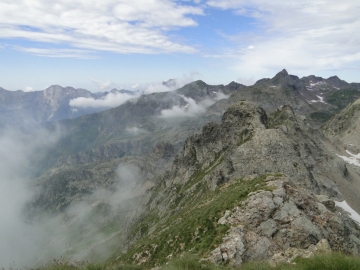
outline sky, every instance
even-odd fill
[[[300,77],[312,74],[326,78],[335,75],[349,82],[360,82],[360,0],[286,0],[245,0],[101,0],[60,0],[56,1],[38,0],[0,0],[0,87],[10,90],[42,90],[52,85],[70,86],[87,89],[94,92],[116,88],[134,89],[141,86],[176,78],[200,79],[209,84],[227,84],[234,81],[249,85],[262,78],[271,77],[284,68],[290,73]]]

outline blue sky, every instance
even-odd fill
[[[360,82],[360,33],[360,2],[352,0],[336,1],[332,0],[274,1],[258,0],[198,0],[192,1],[148,0],[71,0],[48,1],[44,0],[3,0],[0,4],[0,87],[10,90],[41,90],[54,84],[98,91],[108,90],[113,87],[122,88],[143,88],[171,78],[180,78],[183,84],[199,78],[210,84],[227,84],[234,80],[248,85],[263,77],[271,77],[285,67],[292,74],[303,76],[313,74],[325,77],[336,75],[350,82]]]

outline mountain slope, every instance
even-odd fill
[[[343,196],[335,185],[335,181],[349,181],[352,176],[347,174],[346,166],[336,155],[329,152],[321,134],[305,127],[302,118],[295,115],[290,107],[284,107],[268,118],[264,110],[246,101],[233,104],[225,113],[220,124],[212,123],[205,125],[201,133],[188,138],[181,152],[156,186],[148,193],[144,215],[129,227],[131,244],[140,234],[143,238],[131,246],[123,259],[128,262],[132,260],[149,265],[165,263],[166,259],[185,250],[190,250],[219,263],[228,261],[238,265],[245,261],[268,259],[291,248],[296,248],[303,252],[312,252],[315,244],[328,243],[329,249],[359,255],[360,231],[356,223],[336,210],[334,200],[343,200]]]
[[[360,160],[359,156],[360,150],[360,142],[359,138],[360,130],[359,126],[360,120],[360,98],[354,102],[348,105],[348,106],[322,126],[324,133],[331,142],[330,146],[333,153],[334,153],[345,162],[349,175],[353,175],[358,177],[352,177],[351,181],[343,182],[338,180],[338,185],[341,191],[345,196],[349,204],[352,205],[355,210],[360,211],[360,207],[357,207],[360,190]]]
[[[324,79],[313,76],[301,79],[295,76],[290,75],[284,70],[277,74],[274,78],[261,80],[251,87],[247,87],[233,82],[228,85],[211,86],[201,81],[191,83],[173,92],[155,93],[148,95],[144,95],[137,99],[129,101],[118,107],[99,113],[59,122],[65,134],[59,142],[40,162],[43,166],[43,170],[51,169],[41,176],[39,183],[54,183],[69,173],[76,175],[83,171],[88,172],[91,166],[95,167],[101,164],[105,167],[110,166],[106,171],[111,172],[108,178],[104,175],[98,177],[96,173],[89,173],[86,178],[88,183],[98,183],[107,187],[114,172],[113,159],[119,163],[124,159],[138,159],[150,154],[158,142],[170,143],[174,149],[173,156],[169,158],[169,163],[182,146],[184,140],[190,135],[198,131],[201,126],[211,121],[218,121],[225,110],[233,103],[240,99],[255,100],[269,112],[275,110],[275,118],[267,124],[271,126],[276,125],[288,117],[281,109],[276,111],[281,105],[290,104],[295,107],[293,114],[304,114],[308,116],[308,120],[293,116],[290,118],[299,118],[295,125],[301,125],[308,129],[312,125],[311,112],[318,112],[323,109],[328,114],[338,110],[335,106],[319,102],[310,104],[304,95],[311,95],[317,91],[322,91],[324,85],[329,88],[332,84],[340,89],[327,91],[341,91],[350,85],[336,78]],[[178,115],[168,118],[161,115],[164,111],[178,108],[179,112],[186,112],[189,102],[188,98],[196,100],[198,104],[207,101],[215,102],[218,97],[226,94],[232,97],[218,101],[214,105],[193,117]],[[290,147],[299,148],[297,155],[301,152],[305,157],[308,149],[316,148],[317,141],[314,145],[306,146],[294,144]],[[315,185],[311,174],[307,172],[306,183]],[[73,180],[63,186],[82,182],[76,177],[66,177]],[[92,184],[93,188],[83,190],[80,194],[89,194],[96,187]],[[311,170],[301,166],[295,170],[306,172]],[[279,160],[278,164],[269,164],[269,168],[276,166],[282,166]],[[259,159],[253,163],[263,160],[262,153],[258,153]],[[289,165],[287,171],[295,169]],[[306,165],[311,168],[313,161]],[[291,135],[294,140],[298,139],[295,135]],[[65,199],[66,203],[61,208],[71,201]],[[284,137],[278,141],[287,141]],[[60,198],[65,194],[63,189]],[[313,140],[308,134],[309,141]],[[264,133],[264,137],[270,135]],[[322,159],[321,156],[314,159]],[[280,151],[277,155],[281,157]],[[58,207],[56,202],[54,208]]]
[[[161,149],[160,145],[167,145],[167,148],[172,148],[171,154],[167,156],[167,163],[163,167],[171,162],[175,155],[181,147],[185,138],[194,133],[207,122],[217,120],[217,115],[204,115],[196,112],[192,114],[192,106],[206,111],[206,105],[202,105],[201,102],[216,102],[217,92],[211,90],[211,94],[198,95],[199,104],[191,103],[190,96],[180,95],[175,92],[154,93],[149,95],[143,95],[137,99],[131,100],[116,108],[99,113],[85,116],[75,119],[61,121],[49,128],[60,127],[64,135],[56,145],[45,154],[43,159],[38,162],[43,165],[38,182],[39,195],[34,204],[48,208],[63,209],[71,202],[72,198],[79,197],[91,193],[98,185],[106,187],[112,184],[116,167],[115,163],[119,164],[123,161],[130,161],[137,163],[145,175],[156,172],[157,176],[163,170],[145,166],[142,160],[146,160],[152,152]],[[74,196],[66,197],[67,186],[84,186],[87,182],[89,187],[77,189]],[[184,114],[166,117],[162,115],[163,111],[175,108]],[[56,188],[56,200],[48,198],[51,188],[60,185],[61,189]],[[100,166],[105,169],[103,175],[90,168],[96,168]]]

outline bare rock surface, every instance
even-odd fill
[[[217,248],[212,251],[208,259],[216,263],[229,262],[235,265],[239,265],[244,262],[256,260],[268,260],[275,265],[282,262],[290,262],[299,256],[307,258],[318,252],[335,251],[358,255],[360,246],[360,230],[356,223],[347,216],[337,211],[331,211],[323,204],[328,204],[329,199],[324,196],[320,198],[306,188],[300,187],[290,182],[288,177],[282,177],[274,181],[268,181],[267,185],[271,191],[260,191],[255,194],[250,195],[248,199],[239,206],[225,212],[224,216],[220,218],[219,223],[231,225],[230,230]]]

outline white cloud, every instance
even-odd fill
[[[192,47],[171,41],[166,35],[166,31],[174,28],[196,26],[196,22],[188,15],[202,15],[204,11],[200,8],[168,0],[154,0],[150,1],[144,0],[135,1],[129,0],[106,0],[102,1],[90,0],[86,1],[80,0],[67,1],[61,0],[55,2],[42,0],[27,1],[23,0],[0,1],[0,38],[22,38],[38,42],[61,43],[84,49],[118,52],[123,53],[147,53],[170,52],[180,52],[191,53],[197,51]],[[31,48],[30,52],[48,56],[62,54],[41,49]],[[65,56],[75,54],[79,52],[65,52]]]
[[[203,75],[197,71],[195,70],[192,71],[188,73],[190,74],[183,74],[182,77],[177,78],[175,79],[176,83],[176,87],[179,88],[184,86],[185,85],[194,81]]]
[[[247,86],[254,85],[256,81],[255,81],[254,77],[239,77],[237,80],[237,82],[243,84]]]
[[[16,46],[18,47],[14,47],[14,49],[19,51],[28,53],[40,56],[50,57],[57,58],[70,58],[89,59],[97,59],[98,57],[94,55],[94,51],[85,50],[71,49],[58,49],[30,48],[20,47]]]
[[[27,86],[22,90],[25,92],[29,92],[33,91],[33,87]]]
[[[359,68],[360,54],[360,16],[360,2],[351,0],[337,1],[324,0],[284,1],[276,0],[272,1],[258,0],[213,0],[206,3],[215,8],[234,10],[237,14],[254,18],[259,26],[251,35],[240,33],[238,37],[229,38],[240,49],[232,49],[232,53],[226,53],[232,57],[237,54],[233,68],[247,76],[255,75],[262,76],[286,68],[297,74],[306,74],[318,70],[354,68]],[[247,47],[250,41],[253,48]]]
[[[100,99],[89,98],[81,97],[70,100],[69,104],[71,107],[80,108],[113,108],[119,106],[131,98],[135,98],[133,97],[135,96],[126,94],[120,93],[110,93],[104,97]]]
[[[205,106],[201,104],[197,104],[193,99],[182,96],[187,103],[188,104],[182,107],[181,107],[177,105],[172,107],[171,109],[166,109],[161,111],[161,117],[166,118],[188,117],[193,117],[205,112],[206,111],[206,107]]]
[[[200,102],[201,103],[196,103],[196,101],[191,98],[190,98],[180,95],[185,101],[188,104],[184,106],[180,106],[176,105],[174,106],[170,109],[166,109],[161,111],[161,116],[159,117],[166,118],[191,117],[194,117],[206,112],[206,109],[217,101],[221,99],[227,99],[229,96],[226,95],[220,92],[221,93],[217,93],[216,97],[212,99],[206,99]]]
[[[138,85],[138,89],[142,90],[144,93],[148,94],[156,92],[166,92],[174,90],[173,88],[170,88],[162,84],[162,82],[160,83],[149,83],[141,85]]]
[[[95,84],[99,89],[103,91],[106,90],[112,90],[109,88],[115,88],[113,87],[117,86],[108,79],[104,82],[90,78],[88,79]]]
[[[190,74],[184,74],[180,77],[174,78],[174,84],[170,86],[167,86],[163,84],[163,82],[152,83],[142,84],[143,85],[136,84],[132,87],[142,90],[146,94],[157,92],[165,92],[175,90],[184,86],[185,85],[194,81],[199,77],[202,75],[197,71],[192,71],[188,73]]]

